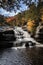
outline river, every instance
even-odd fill
[[[43,65],[43,45],[37,45],[33,47],[29,46],[31,47],[26,48],[24,44],[22,47],[14,47],[14,46],[10,48],[2,49],[0,49],[0,65]],[[33,41],[30,37],[29,39],[30,36],[27,32],[21,31],[26,34],[24,36],[32,41],[33,43]],[[20,30],[21,30],[21,29],[20,28]]]
[[[19,47],[20,48],[15,47],[17,48],[13,47],[12,48],[8,48],[3,50],[0,50],[0,65],[43,65],[43,47],[37,47],[27,48],[23,47],[25,48],[21,47],[23,48]]]

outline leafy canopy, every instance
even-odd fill
[[[32,0],[0,0],[0,7],[1,7],[9,11],[13,10],[16,11],[18,9],[20,9],[21,5],[20,6],[21,1],[24,5],[25,4],[29,6],[31,4]],[[33,0],[36,2],[37,0]],[[40,1],[42,0],[39,0]]]

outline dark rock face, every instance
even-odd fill
[[[27,47],[29,47],[29,44],[27,43],[24,45]]]
[[[13,43],[16,39],[15,34],[13,30],[5,30],[7,31],[2,31],[4,32],[0,31],[0,48],[6,47],[10,47],[13,46]]]
[[[36,33],[35,38],[38,42],[43,43],[43,25],[41,24],[37,30],[39,30],[37,34]]]
[[[42,43],[43,43],[43,28],[39,30],[38,39],[39,42]]]
[[[0,41],[12,41],[16,39],[15,35],[13,30],[5,30],[7,31],[0,32]]]
[[[36,43],[35,43],[31,41],[28,42],[24,45],[27,47],[31,46],[35,46]]]

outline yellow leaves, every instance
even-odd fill
[[[31,26],[27,26],[27,30],[31,32],[32,31],[32,27]]]
[[[41,19],[43,22],[43,16],[42,14]]]
[[[35,24],[34,25],[34,20],[28,20],[27,26],[34,26]]]
[[[24,20],[26,19],[22,17],[23,22]]]
[[[35,24],[34,25],[34,20],[30,20],[32,19],[28,20],[27,26],[27,30],[31,32],[32,31],[33,31]]]
[[[32,22],[28,22],[27,25],[28,26],[33,26],[33,23]]]

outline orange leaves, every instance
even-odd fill
[[[29,20],[27,24],[27,26],[31,26],[31,27],[35,25],[34,22],[34,20]]]
[[[32,31],[33,31],[35,24],[34,25],[34,20],[30,20],[32,19],[28,20],[27,26],[27,30],[31,32]]]
[[[43,16],[42,14],[41,19],[43,22]]]
[[[14,18],[16,17],[8,17],[7,19],[6,17],[6,22],[10,22],[16,19]]]

